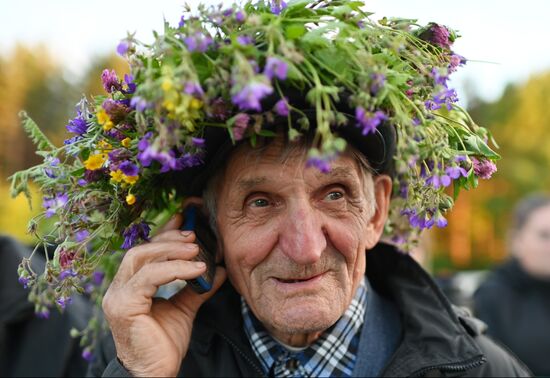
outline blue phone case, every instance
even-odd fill
[[[199,245],[199,253],[196,260],[205,262],[207,266],[207,269],[205,273],[195,279],[187,280],[187,282],[193,290],[200,294],[211,290],[212,286],[215,269],[215,240],[212,232],[204,217],[200,218],[201,214],[196,213],[199,211],[195,205],[189,205],[184,212],[184,224],[180,229],[194,231],[196,236],[195,242]]]

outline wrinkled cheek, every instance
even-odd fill
[[[232,246],[225,249],[225,263],[229,279],[240,294],[246,297],[255,296],[260,292],[261,278],[261,264],[269,255],[270,250],[267,245],[263,245],[256,240],[245,241],[242,243],[236,243]]]

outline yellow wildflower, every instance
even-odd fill
[[[112,129],[114,126],[114,124],[110,121],[109,121],[104,124],[103,125],[103,129],[104,131],[108,131]]]
[[[163,105],[166,110],[170,111],[174,111],[175,107],[175,104],[173,100],[169,99],[165,99],[163,102]]]
[[[133,176],[129,176],[123,175],[122,178],[125,182],[131,185],[134,185],[137,181],[139,179],[139,175]]]
[[[123,180],[123,176],[124,176],[121,170],[117,170],[115,171],[111,171],[110,174],[112,180],[116,182],[120,182]]]
[[[128,148],[130,145],[131,141],[132,140],[128,137],[126,138],[121,141],[121,145],[126,148]]]
[[[86,169],[91,170],[95,170],[100,169],[103,165],[107,158],[106,154],[100,153],[102,154],[98,154],[90,155],[86,161],[84,161],[84,165]]]
[[[194,110],[197,110],[201,108],[203,104],[204,103],[200,100],[196,98],[192,98],[190,102],[190,108]]]
[[[136,202],[136,198],[135,195],[131,194],[128,194],[126,197],[126,201],[128,205],[132,205]]]
[[[98,123],[103,126],[104,131],[108,131],[112,129],[114,125],[109,116],[103,108],[96,113]]]
[[[167,79],[164,79],[161,86],[164,91],[166,92],[172,89],[172,81],[170,79],[166,78]]]
[[[104,140],[100,140],[98,144],[99,149],[104,153],[105,152],[113,151],[111,150],[113,149],[112,145]]]

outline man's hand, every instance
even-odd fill
[[[200,276],[206,269],[204,263],[198,263],[192,260],[198,253],[198,246],[193,243],[195,239],[194,233],[177,229],[182,221],[180,214],[169,221],[160,233],[147,243],[134,247],[127,252],[112,283],[103,299],[103,308],[112,332],[117,352],[117,356],[127,370],[136,376],[174,376],[178,373],[182,360],[187,352],[195,316],[200,306],[221,286],[226,276],[224,268],[217,267],[212,290],[202,295],[196,294],[190,287],[186,287],[168,300],[153,297],[159,286],[180,279],[186,280]]]

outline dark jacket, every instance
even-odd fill
[[[367,276],[372,287],[384,300],[394,304],[400,317],[402,332],[392,356],[382,371],[382,376],[530,376],[529,371],[521,362],[483,335],[484,324],[462,311],[455,311],[429,276],[410,256],[398,252],[392,247],[381,244],[367,254]],[[180,372],[180,376],[260,376],[264,375],[243,330],[239,296],[227,282],[215,296],[201,307],[196,320],[188,354],[184,360]],[[96,361],[91,370],[91,375],[123,376],[128,374],[115,358],[116,354],[112,341],[106,338]],[[372,341],[362,337],[359,348]],[[384,342],[375,341],[383,348]],[[360,370],[357,375],[364,375]]]
[[[88,364],[81,356],[82,350],[77,339],[72,338],[69,333],[71,328],[83,329],[86,325],[91,312],[91,306],[83,297],[76,297],[66,311],[62,314],[55,309],[51,311],[49,319],[41,319],[35,316],[33,304],[29,302],[27,298],[29,293],[18,281],[17,268],[23,257],[29,257],[30,249],[9,237],[0,236],[0,376],[32,376],[43,377],[82,376],[87,372]],[[33,258],[33,267],[37,273],[43,269],[43,265]]]
[[[487,278],[475,294],[474,308],[477,316],[488,324],[488,334],[500,340],[522,359],[535,375],[550,376],[550,282],[537,279],[527,274],[516,260],[512,259],[495,269]]]

